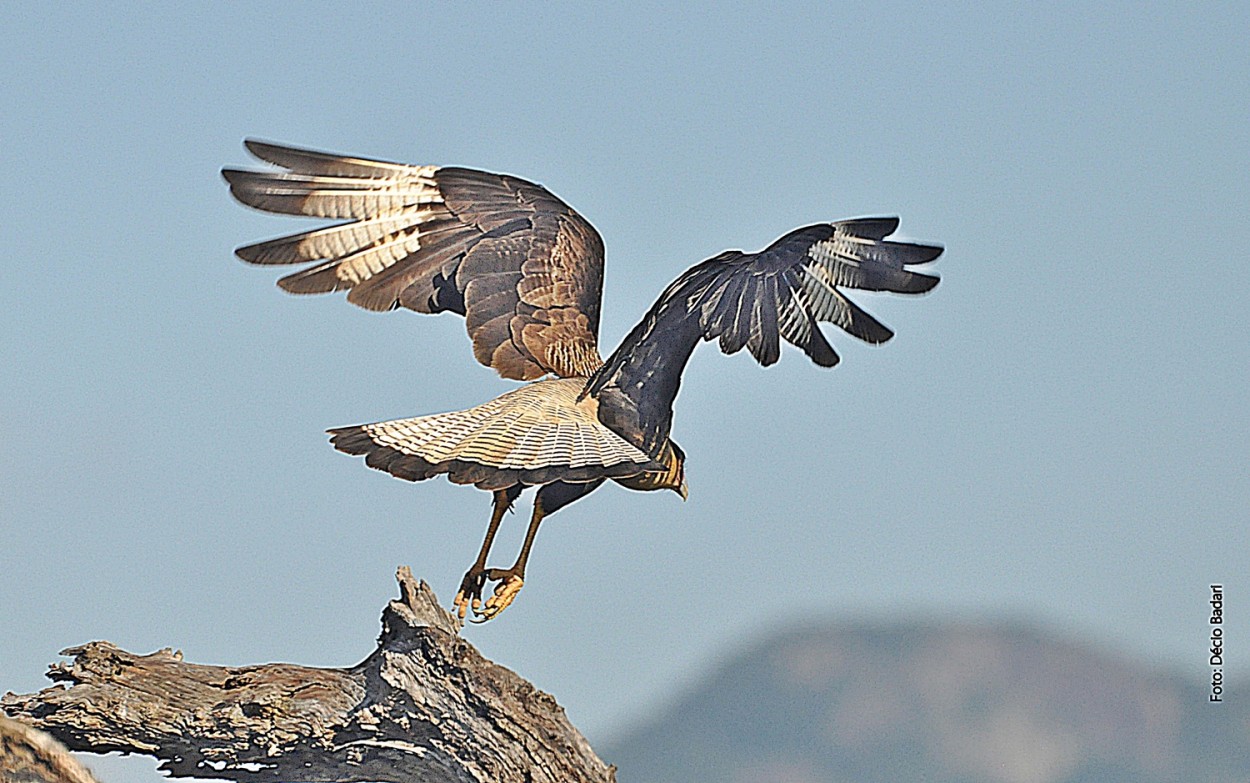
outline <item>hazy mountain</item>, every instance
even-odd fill
[[[1216,706],[1208,702],[1208,686],[1037,629],[1014,625],[834,624],[771,636],[725,663],[655,719],[600,750],[602,758],[619,766],[618,783],[995,783],[1243,783],[1250,780],[1250,710],[1232,688],[1232,699]]]

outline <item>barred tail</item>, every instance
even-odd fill
[[[539,485],[556,481],[585,482],[607,477],[627,477],[661,467],[596,420],[593,411],[577,405],[576,396],[584,382],[576,379],[544,381],[526,386],[477,407],[459,411],[334,429],[330,431],[332,445],[342,452],[365,456],[367,465],[407,480],[418,481],[446,473],[452,482],[493,490],[520,484]]]

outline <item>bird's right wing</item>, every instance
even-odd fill
[[[778,360],[782,338],[801,349],[815,364],[829,368],[840,360],[819,329],[819,322],[829,322],[867,343],[883,343],[894,333],[844,296],[843,288],[911,294],[925,293],[937,284],[939,278],[909,269],[935,260],[942,252],[941,246],[886,241],[899,222],[893,217],[857,219],[805,227],[787,234],[759,253],[726,252],[688,270],[668,287],[642,320],[588,383],[584,392],[598,400],[600,421],[654,458],[658,457],[671,427],[672,407],[686,363],[699,340],[718,340],[723,353],[734,353],[746,347],[761,365],[768,366]]]
[[[320,293],[348,289],[348,301],[370,310],[409,309],[424,313],[453,312],[464,315],[476,358],[508,379],[529,380],[551,373],[563,377],[586,377],[602,365],[597,345],[604,252],[601,236],[587,221],[542,186],[511,176],[453,167],[416,166],[350,157],[249,140],[247,150],[281,170],[222,170],[234,196],[242,203],[264,211],[345,220],[340,223],[238,248],[235,254],[248,263],[264,265],[309,263],[308,267],[279,279],[279,286],[293,293]]]

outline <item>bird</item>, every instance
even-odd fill
[[[791,230],[757,253],[728,250],[687,269],[672,282],[605,361],[597,347],[605,255],[602,237],[587,220],[542,185],[511,175],[454,166],[409,165],[247,139],[244,147],[269,168],[224,168],[221,173],[238,202],[265,212],[329,219],[329,225],[239,247],[234,254],[252,265],[305,265],[278,280],[279,287],[295,295],[346,291],[346,301],[373,312],[403,309],[425,314],[454,313],[463,316],[476,361],[523,385],[482,404],[457,411],[329,429],[330,443],[341,452],[362,456],[367,466],[413,482],[440,476],[493,493],[493,508],[479,555],[464,575],[453,604],[457,617],[485,623],[512,604],[522,587],[535,536],[543,519],[610,481],[638,491],[670,490],[686,498],[685,453],[671,437],[673,405],[685,366],[698,343],[714,340],[726,355],[745,349],[765,368],[779,360],[782,340],[800,349],[817,367],[832,368],[840,359],[819,326],[825,322],[866,343],[884,344],[894,333],[844,295],[847,289],[923,295],[940,281],[924,267],[942,254],[942,245],[889,240],[899,225],[898,217],[867,217],[814,224]],[[529,526],[515,562],[508,568],[487,567],[491,547],[503,516],[529,487],[537,487]]]

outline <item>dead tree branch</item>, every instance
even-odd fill
[[[612,783],[615,771],[597,757],[554,699],[510,671],[487,660],[458,634],[459,622],[439,605],[430,588],[402,566],[397,574],[402,596],[385,607],[377,649],[356,667],[330,670],[281,663],[237,668],[184,663],[181,653],[166,649],[147,655],[133,654],[101,640],[61,652],[74,660],[52,665],[47,677],[61,684],[30,695],[5,694],[0,704],[15,719],[48,732],[75,751],[138,753],[157,757],[170,775],[209,778],[350,783],[361,781],[420,783],[491,781]]]

